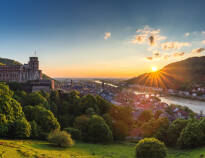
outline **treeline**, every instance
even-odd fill
[[[99,143],[108,143],[114,140],[124,140],[133,125],[132,109],[128,107],[118,107],[108,102],[99,96],[87,95],[82,96],[79,92],[73,91],[69,93],[65,93],[57,91],[52,91],[50,94],[43,91],[40,92],[28,93],[22,90],[21,85],[17,83],[12,83],[8,85],[0,82],[0,136],[6,138],[12,138],[47,139],[50,133],[57,130],[64,130],[71,134],[71,137],[76,140],[80,140],[88,142]],[[61,135],[65,135],[62,132]]]
[[[156,111],[154,114],[152,111],[146,110],[141,113],[138,118],[136,122],[136,126],[141,130],[141,136],[144,138],[150,137],[150,138],[154,137],[163,142],[167,145],[166,146],[182,148],[191,148],[198,147],[204,145],[205,145],[205,119],[204,117],[198,118],[193,113],[191,110],[187,109],[190,113],[189,114],[189,118],[187,119],[177,119],[172,122],[165,116],[164,116],[162,111]]]

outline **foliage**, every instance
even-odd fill
[[[100,110],[98,104],[97,103],[97,99],[92,95],[88,94],[88,95],[83,96],[81,100],[81,105],[83,109],[83,113],[84,112],[89,108],[92,108],[96,114],[99,114]]]
[[[138,116],[139,121],[146,122],[152,119],[153,118],[153,114],[151,110],[146,110],[142,111],[142,112],[139,116],[139,118]]]
[[[71,134],[72,139],[77,140],[81,140],[81,131],[78,129],[70,127],[66,127],[68,128],[64,128],[64,131],[69,132],[67,133]]]
[[[1,104],[0,109],[0,114],[4,114],[6,118],[6,120],[11,121],[13,121],[19,119],[23,117],[23,113],[21,105],[14,99],[11,97],[13,97],[13,93],[6,84],[4,84],[0,83],[0,106]]]
[[[59,129],[60,127],[60,126],[57,120],[51,111],[46,109],[46,108],[39,106],[25,106],[24,108],[24,112],[26,117],[29,122],[34,121],[36,122],[39,129],[41,129],[40,132],[41,138],[45,138],[47,135],[47,134],[56,129]]]
[[[107,114],[103,116],[106,118],[106,122],[108,122],[108,125],[112,127],[111,128],[113,132],[113,136],[115,140],[121,140],[125,138],[128,134],[128,131],[132,129],[133,127],[134,121],[132,113],[132,108],[128,107],[126,107],[112,106],[109,112],[109,115]],[[121,128],[120,127],[121,124],[123,127],[123,129]]]
[[[136,157],[139,158],[165,158],[166,156],[166,148],[164,144],[165,143],[163,143],[158,140],[154,138],[147,138],[140,140],[138,144],[136,146]]]
[[[180,148],[191,148],[196,147],[201,145],[203,140],[203,132],[200,130],[199,123],[197,120],[190,120],[187,125],[182,131],[179,138],[178,139],[177,143]]]
[[[23,118],[19,120],[17,120],[15,121],[12,126],[12,129],[9,130],[12,130],[13,137],[18,138],[28,138],[30,135],[31,131],[31,127],[28,121],[24,118]]]
[[[80,116],[75,118],[74,127],[80,130],[82,134],[82,136],[84,139],[87,132],[88,125],[89,121],[89,119],[86,115],[82,115]]]
[[[52,132],[48,135],[48,141],[55,145],[59,146],[60,147],[70,147],[74,145],[74,143],[72,139],[70,133],[69,135],[66,131],[62,131],[56,130]]]
[[[8,132],[8,120],[7,122],[6,118],[4,114],[0,114],[0,137],[4,137],[7,136]]]
[[[87,131],[87,135],[86,140],[90,142],[97,143],[108,143],[112,141],[113,139],[112,132],[109,127],[105,122],[103,118],[97,115],[93,115],[90,119],[88,124]]]
[[[188,120],[180,119],[176,119],[176,120],[172,122],[172,123],[168,129],[167,136],[168,134],[168,142],[167,144],[171,146],[175,146],[177,142],[177,140],[179,137],[181,132],[186,126],[188,122]]]
[[[38,105],[42,105],[46,108],[49,108],[47,99],[46,98],[42,96],[40,92],[32,92],[34,93],[29,93],[26,99],[27,102],[26,105],[32,105],[33,106]]]

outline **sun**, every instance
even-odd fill
[[[155,72],[159,69],[155,66],[152,67],[152,72]]]

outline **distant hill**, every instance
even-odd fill
[[[201,56],[203,57],[194,57],[190,58],[177,62],[176,62],[169,64],[160,70],[156,72],[148,73],[143,74],[139,76],[128,80],[127,83],[130,84],[137,84],[149,86],[158,87],[169,88],[180,89],[187,88],[192,85],[197,84],[205,86],[205,56]]]
[[[4,58],[0,58],[0,65],[23,65],[21,63],[11,59]]]

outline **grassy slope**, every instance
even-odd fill
[[[58,148],[51,146],[46,142],[42,141],[23,141],[17,140],[19,141],[5,140],[0,140],[0,158],[134,158],[135,156],[134,150],[134,146],[132,145],[101,145],[81,143],[77,143],[74,147],[66,149]],[[197,149],[188,151],[184,151],[170,150],[167,152],[169,153],[167,158],[187,158],[200,157],[200,153],[205,155],[205,147]]]

